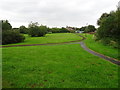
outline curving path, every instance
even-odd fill
[[[90,49],[86,47],[86,45],[82,42],[80,42],[81,47],[85,50],[94,55],[104,59],[111,62],[112,63],[117,64],[115,65],[120,65],[120,61],[119,61],[115,59],[101,54]]]
[[[85,42],[81,42],[86,39],[86,38],[80,35],[78,36],[83,37],[81,38],[83,39],[74,41],[66,42],[58,43],[54,43],[40,44],[35,44],[21,45],[17,45],[5,46],[1,46],[2,48],[7,47],[12,47],[25,46],[33,46],[46,45],[53,45],[66,44],[80,44],[83,49],[92,54],[99,57],[111,62],[112,63],[120,66],[120,61],[119,61],[115,59],[104,55],[94,51],[86,47],[87,46],[83,43]]]
[[[85,42],[80,42],[81,47],[88,52],[94,55],[104,59],[111,62],[112,63],[120,66],[120,61],[118,61],[118,60],[104,55],[94,51],[88,48],[84,43]],[[80,35],[78,36],[82,37],[85,41],[86,38]]]

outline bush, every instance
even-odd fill
[[[32,37],[38,37],[45,36],[46,33],[47,35],[47,27],[45,26],[33,26],[29,28],[29,35]]]
[[[95,26],[91,25],[88,25],[85,29],[84,31],[85,33],[94,32],[96,30]]]
[[[56,28],[51,28],[51,32],[54,33],[60,33],[60,28],[58,28],[54,27]]]
[[[2,43],[3,45],[8,44],[16,43],[24,41],[25,37],[18,32],[17,31],[7,30],[8,31],[3,31],[2,34]]]
[[[25,34],[29,33],[28,32],[28,29],[24,26],[20,26],[19,28],[19,32]]]
[[[60,29],[60,33],[69,33],[70,31],[63,27]]]
[[[70,31],[63,27],[61,28],[51,28],[51,32],[54,33],[69,33]]]
[[[8,20],[2,20],[2,30],[4,31],[13,29],[12,28],[12,27]]]

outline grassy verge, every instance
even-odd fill
[[[46,46],[40,46],[20,47],[13,47],[3,48],[3,88],[117,88],[118,86],[118,66],[111,63],[91,54],[85,51],[81,48],[79,44],[76,44],[72,45],[66,45]]]
[[[72,41],[79,40],[83,39],[82,38],[72,33],[56,33],[54,34],[48,34],[44,37],[31,37],[26,34],[25,37],[26,37],[25,41],[21,43],[11,44],[6,45],[6,46],[11,45],[20,45],[33,44],[40,44],[53,43],[67,42]]]
[[[110,46],[107,46],[106,44],[106,46],[99,42],[97,42],[94,40],[94,36],[91,34],[79,34],[82,35],[88,39],[84,40],[84,41],[88,48],[89,48],[95,51],[110,57],[120,60],[120,57],[118,53],[118,49],[114,48]]]

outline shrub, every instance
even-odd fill
[[[60,33],[69,33],[70,31],[63,27],[60,29]]]
[[[32,37],[38,37],[45,36],[46,33],[47,35],[47,27],[45,26],[33,26],[29,28],[29,35]]]
[[[60,28],[58,28],[54,27],[56,28],[51,28],[52,33],[60,33]]]
[[[12,28],[12,27],[8,20],[2,20],[2,30],[4,31],[13,29]]]
[[[70,31],[63,27],[61,28],[51,28],[52,33],[66,33],[70,32]]]
[[[18,32],[17,31],[7,30],[8,31],[3,31],[2,34],[2,43],[3,45],[8,44],[16,43],[24,41],[25,37]]]
[[[24,26],[20,26],[19,28],[19,32],[25,34],[29,33],[28,32],[28,29]]]
[[[88,25],[85,29],[84,31],[85,33],[94,32],[96,30],[95,26],[91,25]]]

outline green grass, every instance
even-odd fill
[[[8,44],[11,45],[20,45],[33,44],[40,44],[53,43],[67,42],[72,41],[79,40],[83,39],[82,38],[72,33],[56,33],[54,34],[46,34],[46,36],[44,37],[31,37],[26,34],[25,35],[26,38],[24,42],[20,43],[12,44]]]
[[[117,88],[118,86],[118,66],[111,63],[91,54],[85,51],[81,48],[79,44],[66,45],[46,46],[38,46],[18,47],[13,47],[3,48],[3,88]]]
[[[94,36],[90,34],[79,34],[82,35],[87,38],[84,42],[85,42],[86,46],[95,51],[110,57],[120,60],[120,57],[118,53],[118,49],[112,47],[107,45],[103,45],[102,43],[98,42],[97,43],[94,39]]]

